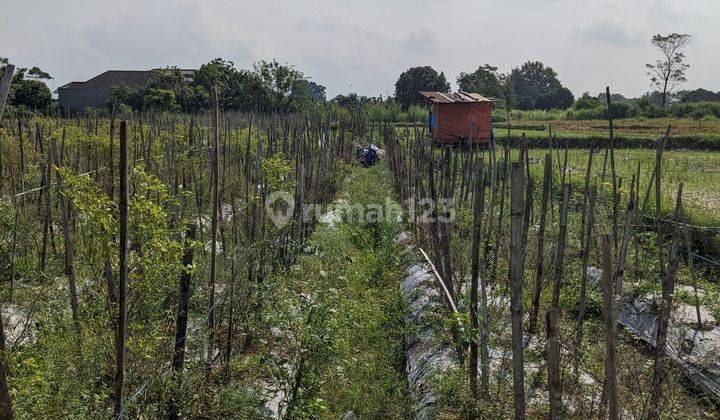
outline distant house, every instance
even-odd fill
[[[493,104],[493,100],[475,93],[460,92],[456,93],[430,92],[420,92],[427,100],[430,109],[429,114],[429,126],[436,144],[453,144],[463,142],[486,143],[490,140],[492,133],[492,125],[491,116]]]
[[[132,89],[138,89],[143,87],[150,79],[155,74],[164,69],[153,69],[151,70],[109,70],[95,77],[84,82],[71,82],[58,88],[57,91],[59,104],[60,108],[70,110],[82,110],[86,108],[102,108],[107,106],[112,88],[121,85],[125,85]],[[180,71],[186,79],[192,79],[196,70],[186,69],[181,69]]]

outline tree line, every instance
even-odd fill
[[[468,73],[460,73],[456,80],[459,90],[472,93],[479,93],[501,101],[507,108],[528,109],[563,109],[572,105],[574,101],[573,93],[561,83],[556,72],[550,67],[539,61],[528,61],[520,66],[512,69],[509,73],[505,74],[498,72],[498,68],[487,64],[478,67],[475,71]],[[439,73],[430,66],[412,67],[401,74],[395,85],[395,98],[406,108],[414,104],[422,104],[426,100],[417,92],[422,91],[431,91],[450,92],[450,86],[443,72]]]
[[[213,99],[213,91],[217,85],[219,103],[224,109],[237,111],[294,112],[307,108],[316,103],[325,101],[325,87],[313,82],[300,71],[290,65],[282,64],[275,60],[255,62],[252,70],[238,69],[232,61],[217,58],[199,67],[191,78],[186,78],[178,67],[170,67],[156,72],[144,87],[135,90],[125,85],[116,86],[111,93],[111,101],[128,106],[136,110],[150,110],[194,112],[212,107]]]
[[[325,87],[313,81],[294,66],[280,63],[276,60],[256,62],[251,69],[237,68],[233,61],[217,58],[204,64],[189,78],[177,67],[169,67],[157,71],[143,87],[135,89],[123,84],[113,87],[109,103],[139,111],[143,110],[195,112],[211,108],[213,90],[217,85],[220,104],[225,110],[271,112],[298,112],[326,104]],[[504,74],[496,66],[485,64],[470,72],[461,72],[455,80],[460,91],[478,93],[497,100],[504,109],[534,110],[572,109],[569,119],[587,119],[606,118],[602,93],[594,96],[586,92],[576,100],[572,92],[561,83],[555,70],[540,61],[528,61]],[[677,103],[720,102],[720,93],[705,89],[681,90],[681,86],[687,81],[686,72],[689,68],[684,52],[691,39],[689,34],[672,33],[667,35],[656,34],[652,37],[651,44],[659,53],[660,58],[654,63],[645,64],[652,90],[639,98],[629,99],[619,95],[614,102],[613,118],[623,118],[640,116],[651,118],[669,116],[701,118],[719,115],[714,105],[686,106],[671,111],[668,107]],[[399,106],[405,111],[414,106],[424,106],[425,100],[418,92],[425,91],[449,92],[452,88],[445,74],[429,66],[410,67],[400,74],[395,84],[394,98],[369,97],[351,93],[338,95],[329,102],[338,107],[349,109],[363,108],[372,104]],[[19,69],[14,77],[8,102],[10,106],[40,111],[49,110],[52,104],[51,94],[44,82],[53,78],[37,67]],[[8,59],[0,58],[0,71],[7,63]]]

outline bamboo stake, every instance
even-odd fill
[[[0,315],[0,417],[12,420],[13,416],[12,404],[7,384],[8,369],[7,369],[4,327],[2,317]],[[5,102],[14,70],[14,65],[8,64],[0,86],[0,121],[2,121],[2,116]],[[0,180],[2,177],[2,171],[0,165]]]
[[[686,218],[684,213],[684,209],[681,209],[682,213],[682,226],[683,240],[685,243],[686,252],[688,257],[688,262],[694,295],[695,306],[697,321],[697,329],[702,331],[702,322],[700,308],[700,302],[697,284],[697,277],[694,262],[694,255],[691,249],[691,238],[689,234],[689,230]]]
[[[5,68],[5,72],[1,81],[0,82],[0,121],[1,121],[10,86],[13,76],[15,68],[14,64],[8,64]]]
[[[630,197],[628,202],[621,245],[618,255],[617,267],[615,275],[615,294],[619,296],[622,291],[624,275],[627,259],[627,253],[632,227],[632,223],[635,211],[635,175],[632,176]]]
[[[574,366],[574,374],[576,381],[579,380],[579,366],[582,355],[583,326],[586,307],[586,297],[588,264],[594,224],[596,198],[597,194],[597,186],[593,185],[588,194],[589,200],[589,208],[587,226],[582,228],[586,231],[585,240],[583,244],[582,267],[581,281],[579,295],[577,326],[576,332]]]
[[[433,273],[440,283],[445,293],[451,308],[454,313],[458,313],[457,307],[455,303],[452,295],[449,288],[443,280],[436,267],[432,262],[425,251],[421,248],[418,248],[429,265]]]
[[[672,234],[669,256],[668,265],[662,284],[662,299],[656,338],[656,350],[653,373],[653,381],[648,413],[648,418],[657,418],[660,411],[660,404],[662,393],[662,385],[667,367],[665,365],[667,336],[671,309],[675,285],[675,280],[679,263],[678,255],[680,236],[680,231],[682,208],[682,195],[683,185],[681,182],[678,187],[674,220],[676,224]]]
[[[451,260],[451,220],[450,213],[453,205],[452,200],[454,189],[451,183],[450,163],[451,151],[450,147],[445,148],[445,156],[443,165],[444,171],[444,215],[443,220],[440,226],[442,235],[442,248],[443,258],[444,278],[447,280],[454,297],[455,295],[455,287],[459,288],[460,284],[456,286],[454,281]]]
[[[618,207],[619,201],[618,186],[615,162],[615,142],[611,100],[609,87],[606,87],[606,100],[608,111],[609,134],[610,146],[609,145],[610,153],[611,179],[612,183],[613,204],[612,211],[612,236],[615,247],[617,249],[618,233]]]
[[[559,309],[555,308],[551,308],[547,313],[546,317],[547,333],[547,357],[548,379],[549,402],[550,410],[550,420],[562,419],[563,415],[562,394],[560,372],[560,347],[557,326]]]
[[[524,170],[522,162],[513,162],[512,167],[511,192],[511,224],[510,239],[511,243],[510,254],[510,306],[512,322],[513,368],[514,407],[515,419],[525,419],[524,371],[523,356],[522,297],[523,277],[523,269],[522,265],[524,254],[522,239],[524,202],[523,204]]]
[[[609,418],[615,420],[619,418],[617,396],[616,357],[616,347],[615,343],[616,337],[616,328],[614,302],[614,284],[612,272],[612,250],[611,239],[606,233],[602,238],[603,256],[604,314],[606,353],[605,360],[605,390],[607,398]]]
[[[72,316],[78,339],[80,339],[80,327],[78,309],[78,304],[74,263],[74,249],[72,237],[72,224],[70,218],[70,205],[69,201],[64,194],[58,194],[58,199],[60,203],[62,217],[65,263],[65,274],[68,279]],[[56,167],[59,168],[63,165],[60,155],[56,151],[56,145],[53,140],[51,147],[52,147]],[[56,172],[57,180],[58,190],[62,189],[64,184],[63,179],[59,171]],[[63,137],[66,135],[63,130]]]
[[[540,215],[539,227],[537,235],[536,268],[536,274],[530,319],[528,331],[530,337],[535,333],[536,326],[539,309],[544,273],[544,247],[548,205],[550,197],[550,189],[552,174],[552,153],[546,153],[545,158],[542,192]]]
[[[554,287],[552,299],[552,307],[559,308],[559,302],[561,287],[562,287],[564,266],[564,256],[566,243],[567,225],[569,204],[570,188],[570,184],[563,184],[563,193],[560,211],[560,221],[558,239],[558,243],[555,261],[555,274]]]
[[[215,292],[217,272],[217,248],[218,226],[219,198],[219,117],[218,91],[217,84],[214,88],[214,106],[213,131],[212,168],[212,188],[213,198],[211,226],[211,250],[210,273],[210,296],[209,307],[208,328],[209,334],[206,367],[207,371],[210,372],[212,363],[215,337]]]
[[[477,169],[475,182],[474,201],[474,213],[471,256],[472,260],[471,265],[470,316],[473,329],[473,338],[470,343],[469,383],[471,392],[473,399],[477,399],[478,392],[477,387],[478,347],[476,337],[479,326],[478,315],[478,282],[480,259],[480,245],[482,233],[482,223],[484,208],[484,176],[483,159],[481,156],[477,163]]]
[[[125,350],[127,306],[126,298],[127,280],[128,271],[127,264],[128,222],[128,158],[126,121],[121,121],[120,128],[120,156],[119,175],[120,179],[119,188],[119,298],[118,326],[117,335],[115,389],[114,398],[114,412],[116,418],[121,418],[123,411],[123,389],[125,369]]]
[[[177,376],[177,391],[175,395],[179,395],[183,369],[186,341],[189,299],[190,297],[191,269],[193,263],[194,249],[191,242],[195,239],[196,227],[194,223],[188,225],[186,231],[183,258],[183,270],[180,277],[179,300],[177,312],[175,341],[172,364],[173,370]],[[168,416],[171,420],[179,418],[179,413],[175,396],[171,399],[168,410]]]

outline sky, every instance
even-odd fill
[[[694,37],[686,52],[689,65],[686,88],[720,89],[720,0],[284,0],[176,0],[46,0],[22,1],[0,0],[0,54],[18,66],[38,66],[55,77],[50,84],[53,89],[71,81],[84,81],[108,69],[148,69],[172,65],[193,69],[218,56],[234,62],[239,68],[251,68],[255,61],[275,59],[294,66],[316,82],[326,86],[328,97],[351,92],[369,96],[392,95],[398,75],[411,66],[431,65],[454,83],[460,72],[470,72],[488,62],[504,73],[528,60],[539,60],[556,70],[560,81],[577,96],[588,90],[595,95],[609,85],[612,91],[636,97],[651,89],[644,65],[659,57],[649,42],[654,33],[686,32]]]

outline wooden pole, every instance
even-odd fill
[[[524,185],[524,169],[522,161],[512,162],[511,187],[511,200],[510,209],[511,213],[510,246],[510,305],[512,324],[513,370],[514,405],[515,420],[525,419],[524,373],[523,354],[523,329],[522,324],[523,308],[522,303],[523,269],[522,265],[524,252],[522,239],[523,225],[524,199],[523,195]]]
[[[196,225],[193,223],[188,225],[186,230],[184,251],[183,258],[183,270],[180,277],[179,300],[176,324],[176,331],[172,367],[177,376],[178,389],[177,396],[180,391],[181,373],[183,368],[185,351],[187,328],[189,304],[191,275],[190,271],[193,263],[194,249],[191,242],[195,239],[196,229]],[[168,417],[176,420],[179,416],[179,409],[177,405],[176,396],[171,399],[168,411]]]
[[[578,313],[575,345],[574,349],[575,353],[574,362],[574,376],[577,381],[579,378],[579,366],[582,355],[582,348],[583,328],[586,305],[587,275],[588,269],[588,263],[594,225],[594,218],[597,190],[597,186],[594,184],[588,193],[589,203],[589,209],[587,221],[587,226],[582,228],[585,230],[583,247],[581,280],[578,305]]]
[[[12,405],[7,384],[7,367],[4,328],[2,317],[0,315],[0,418],[13,419]],[[0,84],[0,123],[2,120],[3,112],[14,70],[14,65],[8,64],[5,69],[5,73]],[[2,175],[0,170],[0,177]]]
[[[606,346],[605,369],[605,388],[608,404],[608,411],[610,420],[615,420],[619,418],[617,396],[616,357],[616,346],[615,342],[616,338],[616,328],[614,302],[614,283],[612,271],[612,248],[610,236],[605,233],[602,237],[603,258],[604,310],[605,340]]]
[[[127,263],[128,221],[128,158],[126,121],[121,121],[120,128],[119,203],[119,302],[119,306],[116,348],[116,373],[115,378],[114,411],[116,418],[121,417],[123,410],[123,388],[125,368],[125,350],[127,306],[126,298],[127,280],[128,272]]]
[[[13,76],[15,68],[14,64],[9,64],[5,67],[5,71],[2,79],[0,82],[0,120],[1,122],[5,104],[8,96],[10,86]]]
[[[667,269],[664,274],[662,285],[662,299],[656,338],[656,352],[653,373],[653,382],[648,414],[648,418],[657,418],[659,414],[659,409],[662,393],[662,383],[665,375],[666,365],[665,367],[667,336],[671,309],[675,285],[675,280],[679,263],[678,255],[680,238],[682,206],[682,196],[683,184],[680,183],[677,191],[675,215],[674,221],[676,222],[673,232],[671,242]]]
[[[697,322],[697,329],[702,331],[702,322],[699,296],[697,286],[697,277],[694,262],[694,255],[691,248],[692,243],[686,218],[685,219],[684,209],[681,209],[682,213],[682,226],[683,240],[685,243],[686,253],[688,257],[688,263],[692,284]]]
[[[554,287],[552,299],[552,307],[559,308],[559,303],[560,293],[563,281],[564,267],[564,255],[565,251],[568,217],[570,186],[569,184],[563,184],[563,190],[562,201],[560,211],[560,219],[559,232],[557,242],[558,242],[555,262]]]
[[[440,225],[443,262],[444,276],[454,296],[455,296],[455,284],[453,278],[453,274],[451,262],[451,221],[450,212],[453,204],[452,202],[454,189],[451,185],[450,161],[451,155],[451,147],[446,147],[443,161],[444,183],[444,216]]]
[[[612,113],[612,108],[609,87],[606,87],[606,100],[608,111],[609,134],[610,146],[609,145],[610,153],[611,176],[613,197],[612,218],[612,227],[613,243],[617,248],[618,232],[618,209],[619,199],[617,177],[615,163],[615,146],[614,129]]]
[[[484,209],[484,174],[483,159],[481,156],[476,165],[477,169],[475,181],[474,202],[474,213],[471,254],[472,259],[471,266],[470,314],[473,330],[473,338],[470,342],[470,361],[468,373],[471,392],[474,399],[477,399],[477,385],[478,353],[477,332],[479,327],[478,314],[478,281],[480,265],[480,247],[482,232],[482,221]]]
[[[217,248],[218,226],[219,198],[219,135],[219,115],[218,92],[217,84],[214,88],[214,106],[213,130],[212,163],[212,184],[213,198],[211,226],[211,244],[210,279],[210,295],[208,325],[209,332],[208,341],[208,349],[206,367],[209,373],[211,368],[213,353],[215,329],[215,293],[217,270]]]
[[[70,218],[70,202],[64,194],[57,194],[61,209],[63,231],[65,266],[65,274],[68,280],[72,316],[78,338],[80,341],[80,329],[78,309],[78,304],[74,263],[74,249],[72,237],[72,224]],[[62,152],[58,152],[54,139],[51,144],[56,167],[62,167]],[[59,171],[56,173],[57,179],[58,191],[62,189],[64,184],[62,176]],[[63,129],[63,139],[66,133]]]
[[[619,296],[622,291],[623,281],[627,260],[627,253],[632,227],[632,223],[634,216],[636,203],[635,202],[635,175],[633,175],[630,196],[628,202],[625,221],[624,225],[621,245],[618,254],[617,266],[615,274],[615,294]]]
[[[563,415],[561,382],[560,373],[560,347],[557,326],[559,309],[555,308],[551,308],[547,313],[546,317],[547,335],[547,357],[548,379],[548,385],[550,412],[550,419],[555,420],[562,419]]]
[[[547,216],[548,204],[550,197],[550,185],[552,181],[552,154],[548,152],[545,156],[545,161],[542,192],[539,227],[537,235],[536,272],[535,285],[528,331],[529,335],[534,334],[538,317],[544,272],[544,244]]]

